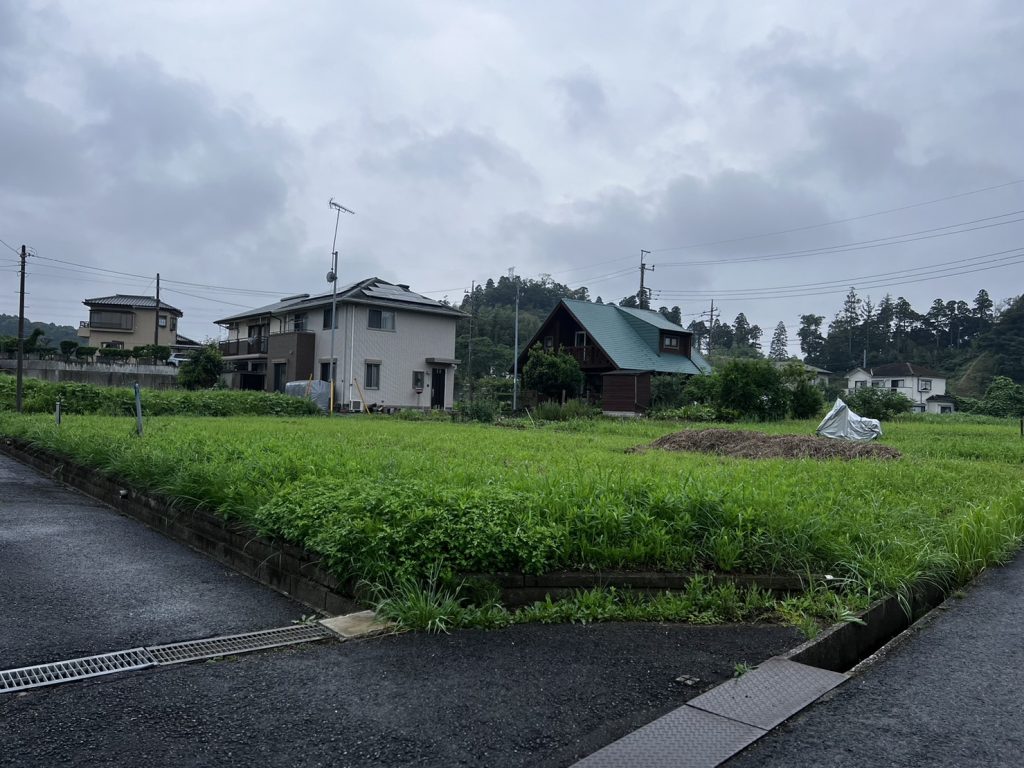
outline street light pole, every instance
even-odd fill
[[[332,301],[330,347],[330,385],[329,416],[333,416],[334,412],[337,368],[335,354],[335,340],[337,324],[337,306],[338,252],[336,248],[337,233],[340,221],[340,213],[343,212],[354,215],[354,212],[336,203],[332,197],[329,201],[329,208],[336,210],[336,223],[332,245],[332,266],[327,275],[327,281],[332,283]]]

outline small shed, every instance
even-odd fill
[[[603,387],[602,410],[608,416],[635,416],[647,411],[651,404],[651,386],[652,372],[637,370],[615,370],[603,374]]]

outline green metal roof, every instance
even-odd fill
[[[563,299],[563,303],[586,330],[592,340],[604,350],[618,369],[624,369],[698,375],[711,372],[711,368],[699,353],[693,352],[690,357],[677,354],[658,354],[657,348],[660,329],[689,334],[686,330],[670,321],[657,311],[623,308],[610,304],[596,304],[586,301]]]

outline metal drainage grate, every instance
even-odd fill
[[[165,665],[224,656],[276,647],[320,640],[334,636],[332,632],[319,624],[312,625],[300,625],[215,638],[148,647],[147,649],[157,664]]]
[[[141,669],[155,665],[156,661],[143,647],[128,650],[21,668],[0,671],[0,692],[10,692],[109,674],[116,672]]]

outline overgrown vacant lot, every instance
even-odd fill
[[[0,414],[0,434],[22,437],[177,502],[202,505],[318,551],[339,575],[377,581],[403,575],[420,577],[436,567],[447,573],[569,569],[651,569],[761,573],[832,574],[861,596],[891,591],[925,578],[952,586],[1016,550],[1024,533],[1024,445],[1013,422],[911,421],[886,425],[885,441],[904,455],[897,461],[744,460],[657,450],[627,452],[681,427],[662,422],[577,422],[522,429],[466,424],[400,421],[383,417],[324,419],[150,417],[144,438],[134,436],[130,419],[70,416],[58,430],[50,417]],[[810,421],[736,427],[778,433],[813,433]]]

